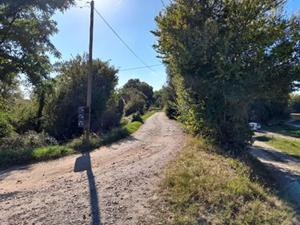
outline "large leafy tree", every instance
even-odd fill
[[[57,32],[56,22],[51,19],[56,10],[64,11],[74,3],[74,0],[18,0],[2,0],[0,4],[0,76],[0,85],[6,85],[13,81],[17,74],[22,74],[26,76],[31,84],[35,85],[40,83],[49,73],[50,66],[49,59],[49,53],[59,57],[59,53],[50,40],[50,36]]]
[[[76,56],[76,58],[61,64],[58,69],[59,74],[55,80],[54,90],[47,100],[45,109],[43,115],[43,126],[46,131],[57,139],[62,140],[77,136],[82,133],[82,129],[78,127],[78,107],[87,105],[86,104],[87,77],[89,69],[87,57]],[[113,105],[119,106],[117,100],[112,99],[113,94],[118,81],[117,73],[118,71],[107,62],[103,62],[99,60],[93,60],[93,83],[91,121],[91,128],[93,132],[101,132],[103,128],[106,129],[108,125],[103,123],[102,117],[104,112],[108,109],[113,112]],[[123,111],[118,109],[122,117]],[[112,120],[113,125],[118,123],[118,120],[115,124]]]
[[[136,112],[143,113],[144,113],[144,110],[148,109],[153,103],[154,99],[154,95],[153,88],[148,84],[139,80],[140,79],[130,79],[123,87],[120,92],[121,92],[121,95],[125,102],[125,115],[129,115]]]
[[[179,117],[189,130],[211,136],[222,145],[232,149],[237,149],[247,143],[251,136],[248,126],[249,112],[250,105],[257,99],[270,96],[274,99],[274,93],[288,97],[288,93],[293,90],[293,81],[298,80],[299,62],[299,40],[299,18],[288,19],[279,12],[285,1],[281,0],[174,0],[156,19],[159,29],[153,33],[159,38],[156,48],[167,65],[169,70],[169,78],[174,86],[177,97],[176,101]]]

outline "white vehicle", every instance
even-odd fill
[[[249,126],[252,131],[256,131],[261,129],[261,125],[258,123],[254,122],[250,122],[249,125]]]

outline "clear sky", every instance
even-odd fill
[[[119,34],[144,62],[148,65],[154,65],[161,64],[160,59],[156,58],[157,54],[152,46],[155,42],[155,37],[149,32],[156,29],[154,18],[163,9],[162,0],[95,0],[95,7],[115,29]],[[120,69],[119,76],[119,86],[122,86],[128,79],[137,78],[148,83],[156,89],[159,89],[166,81],[166,75],[164,66],[153,67],[154,72],[148,69],[143,69],[131,71],[122,71],[122,69],[140,67],[144,66],[137,58],[133,56],[96,14],[95,15],[94,55],[94,58],[99,58],[105,61],[110,60],[112,65]],[[59,32],[53,36],[52,40],[56,47],[62,54],[62,59],[67,60],[74,56],[88,51],[89,13],[89,7],[79,8],[79,6],[87,6],[87,0],[78,0],[78,6],[70,9],[64,13],[57,13],[54,17],[58,24]],[[290,14],[300,12],[300,0],[288,0],[286,11]],[[166,5],[169,0],[164,0]]]

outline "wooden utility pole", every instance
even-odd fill
[[[90,23],[90,28],[89,47],[89,60],[88,64],[89,68],[88,80],[87,95],[87,108],[88,114],[87,118],[86,131],[85,130],[86,136],[86,140],[88,143],[90,138],[91,120],[91,112],[92,94],[92,90],[93,70],[93,42],[94,22],[94,0],[92,0],[90,4],[91,4]]]

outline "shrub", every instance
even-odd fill
[[[11,136],[14,130],[12,125],[11,125],[9,116],[5,113],[0,112],[0,138]]]
[[[30,149],[44,146],[49,145],[56,145],[57,143],[56,139],[43,132],[42,133],[38,133],[34,131],[29,131],[24,134],[20,135],[14,135],[10,137],[0,139],[0,149],[9,149],[13,148],[16,149],[20,148],[24,149]]]
[[[106,132],[116,127],[118,127],[120,126],[120,122],[123,115],[124,108],[124,104],[123,102],[117,94],[113,94],[113,95],[109,101],[108,102],[106,107],[107,109],[103,113],[101,117],[101,130],[102,132]]]
[[[132,114],[138,112],[142,114],[143,114],[145,110],[146,102],[144,98],[140,95],[133,95],[129,101],[125,106],[125,115],[127,116]]]
[[[17,164],[23,164],[37,160],[41,160],[33,156],[34,149],[39,148],[45,146],[49,146],[57,145],[57,141],[52,137],[45,133],[37,133],[34,131],[30,131],[26,133],[21,135],[14,134],[10,137],[0,139],[0,167],[5,167]],[[45,159],[49,157],[45,156]]]
[[[132,115],[132,120],[130,121],[135,122],[137,122],[135,121],[143,123],[144,122],[142,116],[141,118],[141,114],[138,112]]]
[[[74,139],[66,145],[68,146],[66,147],[72,148],[78,151],[82,151],[83,152],[98,148],[98,147],[102,146],[102,137],[101,137],[96,134],[92,134],[90,137],[89,142],[88,144],[86,140],[85,141],[85,137],[83,134],[81,137]]]
[[[77,56],[76,58],[62,64],[60,68],[60,73],[56,79],[55,93],[53,93],[45,109],[45,130],[54,137],[60,140],[66,140],[82,134],[82,128],[78,128],[78,107],[86,105],[86,91],[88,68],[88,63],[86,57]],[[108,62],[103,62],[99,60],[93,60],[93,88],[91,112],[91,118],[93,122],[91,125],[91,130],[96,133],[101,131],[103,123],[102,114],[107,110],[109,105],[109,101],[114,93],[114,89],[117,84],[117,70],[111,66],[110,66]],[[115,125],[116,121],[111,124],[105,124],[106,128]],[[112,119],[117,119],[118,115]],[[116,103],[113,99],[112,103]],[[109,109],[111,111],[114,109]]]

